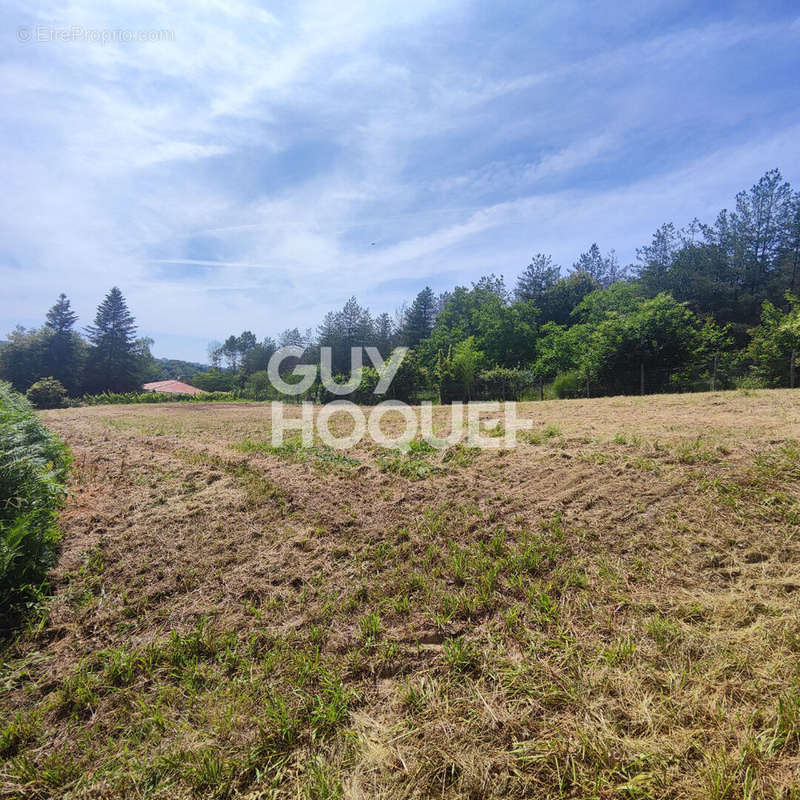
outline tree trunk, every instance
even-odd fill
[[[644,363],[640,361],[640,394],[643,396],[645,393],[645,370]]]
[[[791,353],[790,370],[790,388],[795,389],[795,376],[796,354],[796,348],[793,348]]]
[[[544,380],[540,379],[539,384],[539,391],[540,401],[544,401],[544,394],[543,381]]]
[[[586,377],[586,397],[589,399],[590,395],[589,374],[587,370]]]

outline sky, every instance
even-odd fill
[[[206,361],[207,342],[249,329],[261,338],[291,327],[312,328],[353,294],[374,313],[394,312],[427,284],[439,292],[495,272],[511,287],[534,253],[549,252],[565,272],[594,241],[627,264],[662,222],[708,221],[774,166],[800,190],[800,7],[795,3],[612,0],[604,2],[493,2],[342,0],[334,2],[219,0],[114,0],[33,4],[5,0],[0,79],[0,336],[18,324],[38,327],[62,290],[87,326],[107,289],[118,284],[156,356]]]

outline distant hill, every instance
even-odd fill
[[[193,362],[189,362],[176,359],[158,358],[154,359],[157,369],[154,373],[153,380],[181,380],[190,384],[193,377],[199,373],[208,371],[209,366],[204,364]]]

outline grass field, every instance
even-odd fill
[[[458,446],[439,453],[418,445],[404,457],[364,443],[345,454],[323,446],[271,448],[269,406],[237,404],[96,407],[47,412],[42,417],[71,446],[76,463],[53,599],[36,609],[26,631],[2,652],[0,719],[0,792],[3,797],[570,798],[800,798],[800,395],[786,390],[522,404],[535,426],[514,449],[481,452]]]

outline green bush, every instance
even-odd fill
[[[59,408],[63,406],[66,393],[65,387],[56,379],[52,377],[42,378],[29,387],[26,393],[27,398],[37,409],[46,409]]]
[[[761,375],[753,371],[750,372],[740,377],[735,382],[735,387],[738,389],[762,389],[769,388],[769,381]]]
[[[6,632],[18,619],[25,606],[36,598],[43,587],[48,569],[54,562],[58,537],[56,516],[65,496],[65,482],[70,462],[67,447],[41,424],[27,401],[6,383],[0,383],[0,632]]]
[[[586,391],[586,379],[584,374],[579,371],[569,371],[558,375],[553,382],[552,386],[552,390],[556,397],[561,399],[568,398],[572,398],[585,397]]]
[[[480,399],[491,400],[512,400],[517,401],[521,400],[525,392],[533,388],[535,384],[535,377],[532,371],[527,370],[507,368],[498,366],[480,372],[477,377],[475,393]]]
[[[243,394],[240,390],[232,392],[216,392],[197,395],[149,392],[136,392],[118,393],[106,392],[95,395],[84,395],[79,404],[88,406],[105,405],[146,404],[153,404],[173,402],[229,402],[243,399]]]

